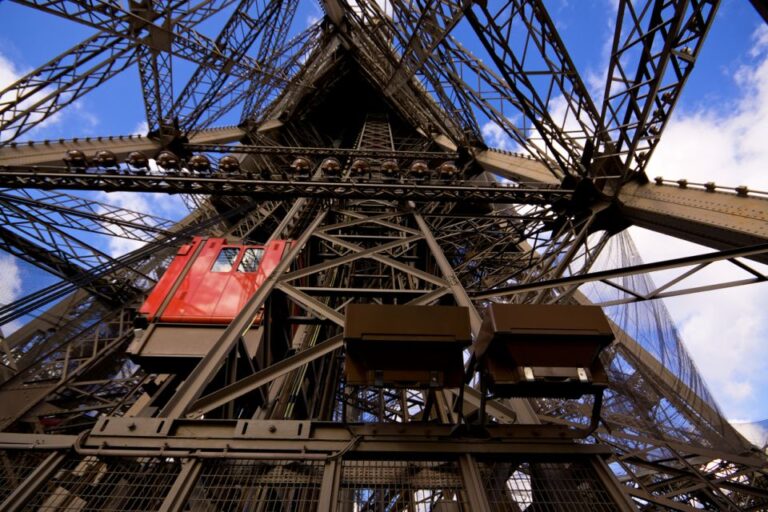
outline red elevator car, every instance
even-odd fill
[[[216,324],[228,324],[237,314],[279,263],[289,244],[284,240],[273,241],[263,246],[238,245],[228,244],[224,238],[203,238],[195,237],[191,244],[182,246],[167,270],[138,312],[150,321]]]
[[[167,364],[189,364],[204,356],[210,347],[277,266],[290,247],[290,241],[282,240],[272,241],[264,245],[242,245],[228,243],[226,239],[195,237],[191,243],[181,247],[164,274],[140,308],[137,325],[148,328],[129,346],[128,353],[143,365],[160,370]],[[245,338],[246,345],[250,336],[257,336],[258,318]]]

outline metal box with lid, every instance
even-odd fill
[[[407,388],[425,388],[458,387],[462,385],[464,377],[463,350],[472,342],[468,308],[449,306],[422,306],[359,304],[351,304],[347,306],[344,336],[346,350],[345,371],[347,385]]]
[[[602,388],[608,385],[606,374],[599,359],[599,354],[614,338],[610,325],[600,307],[588,306],[527,304],[502,304],[494,303],[487,307],[479,335],[474,346],[474,353],[488,380],[489,389],[497,396],[526,396],[574,398],[594,391],[596,386]]]

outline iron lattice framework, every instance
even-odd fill
[[[4,510],[411,510],[768,510],[766,455],[745,441],[722,416],[683,347],[660,298],[765,280],[768,255],[768,204],[764,195],[745,188],[646,179],[645,168],[689,76],[717,11],[718,0],[619,0],[603,100],[591,98],[542,0],[471,1],[323,0],[324,18],[303,30],[292,30],[296,2],[277,0],[130,1],[127,5],[105,0],[13,0],[18,3],[97,29],[96,34],[32,71],[0,93],[0,248],[60,280],[0,308],[1,323],[28,322],[0,341],[0,507]],[[474,381],[457,391],[348,386],[343,377],[345,307],[352,302],[467,306],[473,334],[478,334],[483,309],[489,302],[603,304],[617,339],[602,356],[610,378],[598,429],[580,443],[570,433],[589,422],[590,400],[488,399]],[[295,241],[277,268],[192,368],[144,368],[125,354],[135,338],[134,313],[180,246],[197,235],[220,236],[248,244],[284,239]],[[108,136],[20,143],[20,136],[134,64],[138,67],[149,132],[146,136]],[[179,223],[86,198],[75,190],[181,193],[191,212]],[[633,224],[711,247],[711,253],[652,264],[640,262],[625,229]],[[743,270],[745,278],[701,287],[683,282],[719,260]],[[483,144],[480,126],[490,119],[516,143],[517,152],[499,151]],[[124,256],[112,257],[88,241],[98,234],[145,244]],[[61,161],[66,151],[111,152],[89,162]],[[193,70],[184,84],[174,83],[173,63],[192,62]],[[656,286],[647,273],[678,268],[678,276]],[[216,14],[224,28],[211,38],[198,29]],[[303,156],[311,165],[301,176],[292,161]],[[237,126],[215,127],[218,120],[235,115]],[[137,151],[159,161],[144,163],[128,155]],[[160,151],[173,151],[177,163],[161,160]],[[195,155],[205,155],[205,167],[192,168]],[[461,31],[473,38],[473,45],[458,42]],[[339,162],[335,172],[323,163],[329,157]]]

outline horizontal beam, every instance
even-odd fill
[[[490,149],[481,151],[476,154],[476,160],[485,170],[499,177],[515,181],[552,185],[558,185],[561,181],[543,164],[537,160],[513,153],[505,151],[495,150]]]
[[[55,189],[147,192],[217,195],[222,196],[247,196],[272,200],[297,197],[355,199],[402,200],[438,202],[459,202],[474,201],[482,203],[529,204],[550,204],[557,199],[570,196],[571,191],[552,188],[533,188],[506,186],[479,186],[455,183],[447,184],[435,183],[423,184],[407,183],[303,181],[277,180],[263,180],[223,177],[144,176],[109,173],[90,174],[86,173],[38,172],[22,168],[0,166],[0,187],[15,189]]]
[[[635,225],[695,243],[723,250],[768,243],[768,200],[760,197],[694,189],[666,185],[629,183],[622,188],[618,195],[622,211],[626,218]],[[750,258],[768,264],[768,256],[764,253]]]
[[[190,144],[184,145],[187,150],[194,153],[212,152],[217,153],[230,153],[260,155],[289,155],[337,157],[353,157],[383,159],[442,159],[446,160],[457,159],[459,156],[457,152],[400,151],[390,150],[308,147],[286,146],[237,145],[233,146],[218,144]]]
[[[570,285],[578,285],[598,281],[608,284],[610,279],[698,265],[708,264],[716,261],[729,260],[740,257],[756,259],[768,255],[768,243],[748,247],[686,257],[601,271],[580,275],[569,276],[550,280],[509,286],[486,290],[470,294],[476,300],[483,300],[495,297],[506,296],[527,292],[549,289]],[[761,274],[755,276],[755,281],[765,281],[767,277]]]
[[[565,460],[591,455],[608,455],[611,450],[601,445],[575,443],[569,440],[531,437],[531,427],[555,433],[549,426],[488,425],[484,428],[496,442],[478,442],[478,437],[461,437],[454,434],[455,426],[423,423],[369,424],[356,424],[287,420],[202,420],[130,417],[103,417],[86,437],[6,433],[0,433],[0,449],[23,449],[27,448],[56,449],[75,447],[83,455],[99,449],[102,456],[117,455],[130,456],[140,450],[144,453],[156,452],[161,456],[237,458],[290,458],[297,455],[308,459],[314,456],[346,452],[365,454],[385,453],[408,458],[423,455],[441,458],[460,453],[511,454],[525,455],[526,460],[544,460],[561,457]]]
[[[60,165],[68,150],[79,150],[89,155],[101,150],[109,150],[116,154],[119,159],[125,159],[130,152],[139,151],[150,154],[160,149],[160,145],[152,139],[139,135],[130,135],[126,136],[101,137],[52,140],[24,143],[13,143],[0,149],[0,165]]]
[[[402,289],[380,288],[363,288],[341,287],[337,288],[327,287],[297,287],[296,289],[310,296],[341,297],[373,297],[396,296],[419,296],[435,291],[431,289]]]
[[[662,506],[668,509],[675,510],[682,512],[695,512],[699,509],[675,501],[662,496],[653,495],[639,488],[633,488],[628,486],[627,491],[629,494],[646,502],[651,502]]]
[[[62,165],[62,160],[68,150],[79,150],[90,156],[100,150],[108,150],[114,153],[120,161],[125,159],[130,152],[136,151],[145,152],[150,158],[162,147],[157,141],[141,135],[125,135],[123,136],[89,137],[70,139],[60,139],[21,143],[12,143],[0,148],[0,165],[37,165],[41,166],[56,165]],[[192,138],[192,142],[202,144],[221,144],[238,141],[243,137],[244,133],[239,127],[214,128],[197,132]]]

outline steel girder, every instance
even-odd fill
[[[768,275],[756,268],[752,268],[735,258],[765,259],[768,252],[768,243],[738,249],[734,249],[658,262],[616,269],[552,279],[544,279],[531,283],[500,287],[476,292],[471,295],[476,299],[510,296],[549,289],[574,289],[585,283],[596,281],[618,289],[627,295],[623,298],[599,302],[598,305],[606,307],[625,303],[659,299],[669,297],[767,281]],[[744,279],[717,283],[706,286],[669,290],[668,289],[707,267],[710,264],[719,261],[728,261],[749,273],[751,277]],[[692,267],[680,275],[670,279],[652,290],[635,290],[612,280],[621,277],[650,273],[656,271]]]
[[[49,219],[27,212],[25,208],[4,200],[0,209],[3,227],[0,236],[3,241],[3,248],[10,253],[62,278],[69,279],[77,283],[87,272],[89,267],[98,267],[107,266],[115,270],[120,269],[128,273],[121,279],[117,279],[112,282],[101,281],[92,289],[107,300],[119,299],[123,294],[123,288],[132,286],[128,282],[138,283],[145,279],[144,286],[151,286],[155,282],[142,273],[100,251],[78,237],[73,236],[61,228],[51,223]]]
[[[199,120],[212,105],[214,100],[238,63],[248,61],[247,52],[257,40],[262,41],[256,59],[259,64],[242,78],[250,80],[263,80],[272,72],[265,60],[271,58],[275,51],[283,46],[296,6],[296,2],[242,0],[228,20],[216,39],[215,46],[228,48],[231,53],[224,62],[219,62],[215,53],[209,53],[190,79],[175,102],[174,110],[179,116],[180,127],[185,134],[196,128]],[[257,15],[253,18],[248,12],[255,6]]]
[[[12,193],[0,193],[0,201],[5,201],[35,211],[51,224],[66,229],[73,229],[140,241],[150,241],[161,235],[168,235],[175,223],[151,214],[134,211],[118,207],[99,201],[57,192],[45,192],[31,193],[27,189]]]
[[[2,114],[0,129],[0,144],[7,144],[91,90],[130,66],[133,59],[132,44],[121,37],[110,33],[100,33],[91,37],[27,75],[0,93],[0,110]]]
[[[496,6],[480,6],[467,12],[468,20],[511,91],[515,96],[520,109],[534,128],[541,143],[565,174],[588,176],[589,155],[584,154],[588,144],[595,145],[605,140],[596,108],[542,2],[535,1],[508,1]],[[552,119],[556,99],[565,103],[565,107],[560,119]],[[517,35],[518,25],[522,25],[521,35]]]
[[[473,114],[466,104],[458,105],[456,100],[437,78],[439,74],[434,71],[438,47],[444,42],[452,30],[461,20],[470,2],[431,2],[412,4],[401,2],[390,2],[383,7],[375,2],[360,2],[357,9],[348,8],[347,14],[353,19],[359,30],[365,30],[373,33],[373,42],[386,59],[377,58],[372,46],[361,52],[360,57],[372,71],[372,75],[385,94],[402,102],[404,97],[413,96],[413,77],[419,78],[421,83],[429,86],[429,92],[444,111],[450,113],[452,119],[444,119],[431,108],[426,114],[430,125],[442,127],[443,133],[455,140],[465,139],[467,130],[477,139],[481,139],[480,130]],[[416,108],[422,109],[418,103],[425,103],[422,99],[416,102]],[[439,67],[444,64],[444,59],[438,59]],[[424,129],[428,132],[429,125],[424,125]]]
[[[397,45],[394,50],[399,56],[399,61],[393,73],[385,86],[385,91],[399,88],[411,80],[418,71],[431,56],[435,49],[449,34],[462,19],[465,11],[472,3],[466,0],[457,2],[418,2],[414,4],[394,2],[385,6],[387,14],[397,20]]]
[[[200,415],[227,421],[239,410],[266,420],[236,424],[241,433],[284,431],[277,418],[313,416],[348,421],[375,417],[380,423],[417,421],[456,422],[455,394],[346,389],[338,384],[340,366],[333,328],[343,322],[343,306],[350,298],[432,304],[441,300],[475,307],[466,289],[547,283],[559,285],[524,290],[515,300],[534,302],[577,301],[576,283],[591,267],[607,238],[600,216],[618,217],[606,194],[575,208],[559,200],[577,195],[570,185],[560,188],[560,178],[569,173],[594,178],[616,170],[598,160],[612,148],[600,135],[608,132],[581,117],[595,117],[541,2],[510,3],[498,12],[479,5],[471,8],[469,16],[492,21],[487,27],[475,27],[488,46],[502,49],[495,71],[459,47],[448,34],[466,12],[465,5],[441,3],[392,20],[368,4],[345,15],[345,4],[326,3],[339,38],[366,68],[366,76],[414,127],[422,128],[424,150],[439,136],[450,139],[500,176],[538,184],[494,192],[484,184],[413,186],[407,183],[289,182],[239,179],[37,173],[35,186],[122,187],[154,179],[147,189],[187,192],[184,188],[204,184],[200,192],[210,193],[217,184],[226,189],[228,203],[243,202],[237,195],[256,190],[273,200],[278,193],[293,201],[265,203],[252,220],[228,227],[212,219],[209,228],[244,236],[260,222],[275,221],[272,238],[296,238],[298,250],[290,255],[297,264],[268,283],[273,293],[263,292],[183,385],[177,377],[130,373],[130,364],[121,360],[111,380],[95,375],[84,354],[106,348],[94,341],[29,340],[29,333],[8,340],[14,351],[5,360],[21,393],[26,378],[37,373],[57,379],[57,385],[41,394],[32,413],[15,411],[14,427],[34,424],[50,433],[91,427],[97,410],[110,410],[130,417],[113,428],[138,431],[130,440],[149,433],[140,453],[121,450],[90,452],[100,444],[78,443],[53,436],[6,438],[8,449],[23,443],[40,443],[85,454],[117,456],[123,462],[138,454],[168,456],[165,435],[175,424],[191,430],[199,447],[202,422],[181,419],[164,424],[162,416]],[[604,419],[609,428],[598,432],[624,465],[628,490],[640,505],[655,503],[679,509],[761,507],[765,457],[737,452],[742,440],[729,438],[728,449],[712,447],[727,435],[715,428],[720,413],[699,414],[707,407],[685,407],[671,376],[658,371],[626,343],[611,354],[612,374],[621,387],[611,397]],[[504,117],[481,88],[468,90],[463,65],[504,95],[504,101],[530,115],[526,130],[504,127],[542,162],[468,147],[464,128],[476,129],[472,105],[496,120]],[[315,127],[290,125],[291,113],[306,91],[297,82],[268,109],[254,108],[289,122],[282,132],[278,122],[261,124],[277,150],[246,148],[246,169],[265,168],[276,173],[285,162],[286,146],[301,149],[324,144]],[[524,420],[566,426],[576,424],[585,407],[551,401],[491,403],[489,413],[501,423]],[[182,510],[197,484],[207,488],[206,463],[199,458],[174,467],[167,493],[160,497],[163,510]],[[328,508],[343,485],[345,454],[371,442],[346,436],[323,460],[321,500]],[[474,511],[491,509],[483,489],[494,476],[470,454],[463,454],[457,463]],[[258,343],[270,351],[259,361],[248,361],[237,331],[249,326],[261,302],[273,319],[288,318],[294,324],[261,329]],[[525,35],[549,68],[540,82],[507,50],[514,46],[503,30],[522,18]],[[309,84],[334,68],[338,47],[324,40],[305,70],[294,75]],[[64,461],[53,456],[7,503],[17,506],[54,475]],[[568,134],[570,127],[543,116],[554,101],[546,87],[562,89],[570,116],[588,125]],[[512,193],[518,194],[505,210],[477,211],[465,199],[470,189],[478,206]],[[212,116],[232,105],[240,93],[223,87],[210,102],[223,104]],[[479,393],[468,387],[459,411],[470,416],[480,403]],[[265,104],[275,84],[255,80],[250,87],[264,87],[254,103]],[[10,160],[37,154],[38,147],[14,147]],[[84,372],[67,381],[67,356]],[[451,57],[441,72],[427,53]],[[649,69],[659,73],[665,56],[652,55]],[[40,426],[47,415],[64,419],[64,424]],[[528,432],[548,432],[557,430],[533,425]],[[553,140],[541,149],[540,131]],[[262,146],[261,134],[249,133],[251,140]],[[334,189],[365,188],[365,192],[340,192]],[[521,81],[510,80],[515,69],[521,70]],[[247,75],[227,69],[240,81]],[[167,32],[149,27],[161,39]],[[409,78],[426,79],[424,88]],[[206,206],[205,215],[215,215],[215,208]],[[257,114],[248,125],[261,126]],[[232,440],[223,434],[219,448]],[[639,104],[647,98],[642,92],[634,101]],[[110,473],[106,464],[94,473]],[[109,496],[115,504],[125,497]],[[565,80],[557,73],[568,68]]]
[[[622,211],[633,224],[695,243],[722,250],[735,250],[768,242],[768,202],[764,193],[751,192],[745,187],[729,189],[718,187],[713,183],[696,185],[683,180],[675,185],[662,182],[644,185],[628,184],[619,194]],[[764,263],[768,260],[764,256],[752,258]]]
[[[152,22],[162,14],[148,9],[140,10],[141,14],[129,11],[118,5],[104,0],[62,0],[54,2],[45,2],[33,0],[18,0],[18,3],[69,19],[141,44],[148,44],[158,50],[171,52],[175,56],[214,67],[228,66],[236,74],[248,74],[260,68],[258,63],[248,58],[243,58],[238,61],[232,61],[229,56],[221,51],[213,41],[185,25],[181,19],[173,20],[171,29],[167,29]],[[171,10],[183,6],[186,2],[183,0],[170,4]],[[189,9],[184,9],[183,13],[194,9],[194,5]]]
[[[120,160],[125,159],[132,151],[145,152],[149,157],[160,151],[162,145],[156,141],[141,135],[90,137],[37,141],[32,141],[25,143],[18,143],[12,142],[5,146],[0,148],[0,165],[56,166],[61,166],[67,151],[78,150],[88,155],[92,154],[99,150],[107,150],[113,153]],[[207,144],[224,144],[241,139],[245,135],[240,127],[229,126],[229,127],[214,128],[200,131],[190,138],[192,143]]]
[[[154,50],[146,46],[140,45],[136,48],[139,71],[142,87],[149,133],[160,131],[173,125],[174,112],[173,107],[172,60],[171,53]]]
[[[107,301],[113,301],[127,294],[136,293],[126,281],[139,282],[136,277],[144,273],[139,265],[141,259],[133,258],[124,260],[109,258],[69,234],[70,229],[146,242],[171,236],[172,223],[164,219],[61,193],[30,193],[22,191],[16,195],[5,192],[0,199],[5,225],[3,229],[3,246],[5,250],[66,280],[37,291],[21,299],[0,307],[0,326],[28,314],[51,301],[73,293],[79,287],[90,290]],[[26,225],[29,220],[23,211],[35,211],[36,230]],[[154,282],[155,277],[144,280],[142,288]],[[125,270],[131,268],[139,269],[138,273]]]
[[[217,177],[147,176],[106,173],[92,174],[79,174],[60,172],[28,172],[0,167],[0,186],[9,188],[90,190],[202,194],[257,197],[262,199],[300,197],[364,199],[362,198],[395,199],[422,201],[456,202],[472,200],[500,203],[539,204],[551,201],[554,197],[567,198],[572,191],[556,188],[532,188],[491,184],[484,186],[466,182],[459,182],[452,184],[403,182],[399,183],[358,181],[354,180],[334,181],[298,181],[279,179],[257,179],[245,177]]]
[[[185,148],[190,152],[217,153],[272,155],[331,157],[341,158],[346,157],[353,157],[379,159],[405,159],[409,160],[424,159],[428,160],[433,159],[449,160],[459,158],[458,153],[441,151],[411,151],[395,150],[334,148],[268,145],[263,146],[242,144],[235,146],[208,144],[185,144]]]
[[[252,122],[258,122],[267,107],[272,104],[278,95],[288,88],[278,89],[279,85],[286,83],[301,83],[303,87],[307,87],[306,83],[300,82],[298,78],[304,68],[303,61],[308,60],[319,46],[321,32],[319,22],[309,26],[302,32],[275,49],[271,55],[267,55],[263,58],[276,75],[281,75],[275,80],[271,76],[257,77],[251,81],[243,97],[237,97],[237,101],[243,101],[241,124]]]
[[[150,45],[140,45],[136,47],[139,72],[141,80],[149,133],[156,133],[161,136],[173,136],[173,121],[176,116],[173,107],[174,96],[172,76],[172,54],[168,51],[163,51],[160,41],[150,41]],[[130,4],[131,12],[154,21],[159,19],[161,27],[167,32],[172,31],[174,22],[179,16],[186,14],[185,4],[175,5],[171,2],[155,2],[149,0],[145,3],[135,2]],[[192,19],[185,19],[186,23],[193,25],[203,20],[234,2],[234,0],[226,0],[218,5],[211,3],[201,9],[196,9]],[[156,30],[150,33],[150,38],[162,39],[163,34]]]
[[[85,16],[86,22],[97,28],[99,32],[35,70],[29,73],[0,93],[0,134],[0,145],[5,145],[125,69],[135,62],[139,56],[136,47],[147,43],[140,38],[133,37],[134,29],[126,20],[117,21],[111,20],[110,10],[100,13],[89,8],[64,2],[54,3],[47,2],[39,4],[57,14],[66,15],[70,9],[75,9],[78,16]],[[230,4],[233,0],[210,0],[184,11],[175,20],[195,25]],[[152,79],[153,88],[145,89],[145,100],[152,105],[163,100],[159,94],[167,92],[167,86],[160,88],[159,84],[168,80],[159,76]],[[148,75],[143,74],[144,79],[149,80]],[[158,90],[154,89],[156,79]],[[147,64],[144,60],[142,66]]]
[[[413,81],[407,81],[405,86],[386,91],[386,87],[390,79],[397,71],[398,59],[391,50],[390,41],[397,40],[402,44],[407,45],[397,26],[389,16],[381,16],[381,9],[373,2],[360,2],[360,9],[352,9],[347,12],[348,20],[356,29],[342,32],[340,35],[359,61],[368,77],[399,110],[402,115],[425,133],[438,132],[455,141],[466,139],[465,129],[473,131],[475,137],[479,139],[479,130],[471,112],[455,108],[447,108],[452,102],[439,85],[432,82],[435,99],[425,94],[423,87],[415,85]],[[443,111],[451,112],[450,116],[443,115]]]
[[[517,182],[555,185],[559,183],[558,178],[550,172],[550,168],[526,155],[493,149],[489,149],[477,152],[476,157],[479,164],[487,171],[500,178]]]
[[[634,173],[642,173],[669,119],[670,115],[691,72],[718,8],[720,2],[709,0],[662,1],[658,0],[636,1],[623,1],[619,2],[617,19],[601,113],[601,124],[614,142],[596,160],[618,158],[626,180],[631,179]]]
[[[217,94],[211,94],[209,90],[205,92],[210,107],[207,111],[198,107],[206,115],[197,124],[192,132],[193,134],[212,125],[221,117],[242,103],[241,125],[261,117],[265,108],[274,99],[279,86],[295,82],[302,59],[313,51],[318,42],[319,26],[315,24],[283,44],[262,60],[264,67],[270,69],[269,73],[255,74],[248,80],[239,78],[235,79],[230,78]],[[274,45],[275,41],[266,41],[265,46]]]

